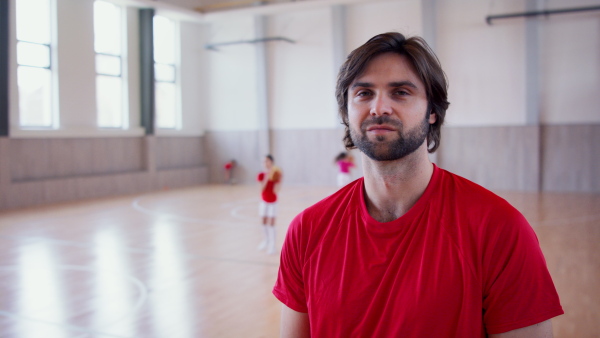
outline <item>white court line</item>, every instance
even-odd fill
[[[131,338],[131,337],[115,335],[80,327],[67,324],[64,324],[41,320],[40,319],[32,318],[20,315],[16,315],[12,313],[6,311],[0,310],[0,315],[12,319],[17,320],[21,320],[43,324],[52,326],[56,326],[70,330],[84,333],[83,337],[87,336],[91,334],[104,336],[108,337],[123,338]]]
[[[243,200],[226,202],[219,205],[220,209],[227,209],[231,208],[229,214],[234,218],[250,222],[252,225],[256,225],[256,222],[260,220],[258,213],[259,198],[248,198]],[[159,212],[142,206],[141,201],[145,196],[141,196],[134,199],[131,204],[134,209],[144,214],[155,217],[161,217],[183,222],[207,225],[206,223],[217,225],[222,225],[239,226],[240,222],[225,221],[216,219],[193,218]],[[256,217],[250,217],[241,215],[239,211],[249,204],[255,204],[257,210]],[[298,200],[304,199],[312,194],[304,192],[294,196],[294,199]],[[284,208],[279,210],[292,209],[283,207]],[[241,223],[244,224],[250,224],[250,223]]]
[[[86,328],[72,325],[53,322],[21,315],[2,310],[0,310],[0,315],[13,319],[22,320],[60,327],[84,333],[80,338],[93,334],[111,337],[127,338],[127,337],[105,333],[101,331]],[[139,292],[139,296],[131,311],[121,317],[100,325],[102,327],[106,327],[114,325],[132,316],[141,309],[148,297],[148,289],[140,280],[128,274],[127,278],[135,285]],[[83,266],[60,265],[56,268],[67,270],[91,272],[95,272],[95,270],[91,268]],[[19,266],[0,266],[0,270],[17,270]]]
[[[145,207],[141,206],[140,201],[143,197],[140,197],[133,200],[131,206],[136,210],[144,214],[155,217],[166,218],[173,220],[187,223],[191,223],[205,225],[219,225],[234,226],[247,225],[251,223],[246,222],[232,221],[227,221],[211,219],[207,219],[186,217],[170,214],[158,212]]]
[[[49,243],[59,245],[83,248],[90,248],[95,244],[91,243],[84,243],[61,240],[50,239],[41,237],[32,237],[8,235],[0,235],[0,239],[18,240],[35,241],[40,241]],[[184,254],[182,258],[192,259],[209,260],[221,262],[238,263],[243,264],[265,266],[278,266],[278,263],[274,263],[258,261],[237,259],[191,254]],[[154,252],[154,249],[150,248],[135,248],[124,246],[122,247],[125,251],[142,254],[150,254]]]
[[[62,240],[46,238],[44,237],[30,237],[26,236],[6,235],[0,235],[0,238],[3,238],[13,240],[22,240],[26,241],[31,242],[39,241],[53,244],[58,245],[82,248],[88,249],[94,246],[96,243],[86,243]],[[137,253],[148,253],[152,250],[147,249],[143,249],[127,247],[122,247],[127,251]]]
[[[241,215],[239,212],[242,209],[247,209],[247,207],[245,206],[238,206],[236,207],[231,209],[230,211],[230,215],[235,218],[245,220],[251,220],[255,221],[258,220],[258,217],[250,217]],[[259,207],[255,208],[258,209],[258,208]]]

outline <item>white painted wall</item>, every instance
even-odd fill
[[[450,82],[449,99],[451,104],[447,117],[447,124],[459,126],[520,125],[526,124],[526,81],[527,71],[526,58],[525,19],[521,18],[498,20],[488,26],[483,19],[488,15],[521,12],[526,9],[526,0],[517,0],[489,3],[466,0],[438,1],[438,12],[437,51]],[[583,13],[561,14],[538,18],[539,26],[539,39],[540,123],[545,124],[600,123],[600,97],[597,93],[600,88],[600,26],[599,11]],[[541,9],[556,9],[600,5],[600,0],[555,0],[542,2]]]
[[[56,43],[58,82],[60,121],[61,129],[69,130],[82,129],[95,129],[96,120],[95,75],[94,29],[93,24],[93,1],[59,0],[57,4],[57,39]]]
[[[125,51],[124,74],[127,85],[127,105],[129,109],[128,114],[129,119],[128,124],[128,129],[138,131],[140,135],[144,133],[139,126],[141,118],[141,89],[139,85],[140,81],[139,52],[139,47],[135,47],[139,44],[139,20],[138,9],[134,7],[128,7],[126,12],[127,14],[127,33],[126,38],[128,47]]]
[[[209,86],[208,55],[204,49],[207,37],[209,27],[205,25],[191,22],[181,21],[179,25],[180,39],[178,44],[180,49],[180,53],[179,68],[177,74],[181,90],[180,97],[181,119],[181,127],[178,129],[155,129],[155,134],[159,136],[198,136],[204,134],[205,123],[205,116],[209,110],[208,97]]]
[[[464,0],[454,0],[450,2],[438,1],[438,20],[437,53],[449,80],[449,100],[451,104],[447,114],[447,124],[458,126],[516,125],[524,124],[526,115],[525,66],[525,32],[523,19],[514,19],[489,25],[485,21],[485,17],[490,14],[488,2]],[[495,11],[502,13],[519,12],[525,10],[523,5],[512,1],[495,4]]]
[[[543,57],[541,61],[542,77],[541,85],[542,113],[541,117],[543,123],[550,124],[594,123],[600,123],[600,11],[586,13],[572,14],[566,14],[542,21],[541,34],[540,53]],[[597,0],[596,5],[600,4]]]
[[[257,130],[259,125],[257,94],[256,53],[255,46],[250,43],[218,47],[218,51],[208,51],[209,75],[209,112],[207,116],[207,130]],[[253,16],[226,19],[212,24],[208,42],[213,43],[219,43],[255,39],[255,21]]]
[[[331,14],[330,7],[276,15],[270,18],[269,36],[281,36],[297,41],[293,44],[280,41],[268,43],[268,73],[271,128],[276,129],[310,129],[333,128],[338,127],[337,108],[334,97],[335,89],[335,81],[333,67],[333,57],[331,29]]]
[[[347,41],[348,53],[366,42],[372,37],[378,34],[395,31],[400,32],[407,36],[422,35],[421,0],[405,0],[403,1],[388,1],[380,2],[351,4],[347,6]]]
[[[181,76],[182,104],[182,134],[197,135],[203,134],[206,123],[205,118],[209,110],[208,94],[209,90],[209,80],[208,55],[203,46],[207,43],[208,25],[182,22],[180,27],[181,33],[181,67],[182,71]]]

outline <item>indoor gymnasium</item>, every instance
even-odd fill
[[[316,337],[509,337],[543,337],[520,330],[546,328],[546,338],[600,337],[600,0],[0,0],[0,338],[159,338]],[[441,259],[461,259],[471,248],[453,240],[477,243],[475,263],[460,271],[439,270],[404,296],[412,301],[430,304],[429,310],[393,300],[398,295],[356,283],[350,270],[362,268],[362,255],[346,242],[343,262],[332,238],[346,229],[345,220],[362,212],[380,225],[402,219],[423,207],[440,222],[446,241],[422,249],[423,258],[440,252]],[[428,76],[408,55],[385,52],[368,58],[352,79],[350,66],[373,37],[396,31],[409,39],[421,36],[443,71],[436,81],[447,84],[447,109],[434,105]],[[401,112],[406,102],[418,102],[427,115],[415,148],[393,158],[376,157],[371,145],[386,141],[395,125],[399,136],[413,121]],[[467,308],[445,311],[449,297],[467,302],[466,290],[481,294],[474,334],[433,334],[443,322],[457,326]],[[503,210],[492,208],[470,239],[459,234],[468,222],[445,219],[451,207],[471,209],[470,215],[486,215],[482,206],[492,194]],[[529,242],[527,252],[515,247],[523,237],[500,237],[487,241],[492,224],[504,222],[516,209]],[[416,196],[401,213],[383,222],[374,213],[378,205],[391,205],[414,192]],[[433,192],[431,185],[449,175],[478,193]],[[477,286],[443,293],[436,288],[453,283],[454,273]],[[407,170],[396,176],[382,176],[384,168],[414,168],[425,162],[427,171]],[[355,126],[377,115],[386,131]],[[395,76],[398,63],[412,81],[376,82]],[[429,127],[444,122],[432,153]],[[386,330],[410,325],[418,322],[426,331]],[[436,208],[425,199],[435,195],[442,203]],[[343,202],[342,195],[359,200],[360,206]],[[359,233],[354,240],[364,249],[366,239]],[[396,189],[377,177],[393,177]],[[331,206],[318,215],[314,204]],[[401,275],[389,288],[395,289],[407,275]],[[529,271],[543,271],[544,283]],[[376,67],[393,64],[391,73]],[[373,305],[375,298],[394,304]],[[350,137],[357,148],[345,148]]]

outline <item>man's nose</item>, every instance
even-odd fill
[[[370,114],[371,116],[375,116],[390,115],[392,110],[389,98],[386,98],[385,95],[377,95],[375,99],[372,102],[372,104]]]

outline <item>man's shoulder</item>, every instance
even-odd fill
[[[442,169],[440,183],[438,189],[438,203],[446,206],[453,210],[464,215],[471,215],[475,220],[483,216],[500,221],[504,220],[509,222],[514,221],[523,217],[520,211],[501,196],[482,186],[468,179],[461,176]]]
[[[479,201],[482,203],[506,201],[501,197],[487,188],[464,177],[446,170],[444,169],[439,169],[442,171],[441,188],[445,190],[444,193],[448,195],[456,195],[452,197],[463,197]]]
[[[488,189],[472,181],[457,174],[442,169],[442,176],[440,184],[440,195],[448,205],[454,205],[455,210],[462,210],[469,213],[473,212],[478,215],[484,214],[493,215],[501,219],[518,217],[522,217],[521,213],[511,204],[507,200]]]

